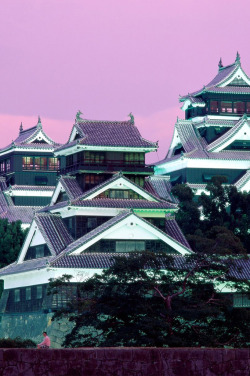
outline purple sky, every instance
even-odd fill
[[[221,56],[225,66],[235,60],[236,51],[239,50],[243,67],[250,76],[250,49],[249,45],[250,25],[249,19],[250,5],[249,0],[213,0],[207,1],[193,0],[2,0],[0,3],[0,46],[1,50],[0,69],[0,118],[1,136],[0,147],[4,146],[17,136],[19,125],[22,120],[25,128],[35,125],[40,114],[45,131],[58,142],[66,142],[78,108],[82,111],[85,118],[96,119],[124,120],[131,111],[134,115],[136,124],[144,137],[153,141],[160,140],[158,155],[152,153],[151,161],[155,161],[164,157],[171,138],[176,116],[183,116],[179,109],[178,96],[200,88],[217,74],[217,64]]]

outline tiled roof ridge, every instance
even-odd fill
[[[248,169],[238,181],[234,184],[237,188],[237,189],[241,189],[248,180],[249,180],[250,176],[250,169]]]
[[[125,210],[123,211],[102,224],[84,235],[81,237],[75,240],[66,247],[57,257],[53,262],[57,261],[60,258],[66,255],[70,255],[79,245],[80,242],[80,246],[84,244],[103,232],[103,231],[107,230],[113,226],[114,225],[118,223],[132,214],[135,214],[130,210]],[[68,247],[72,247],[73,245],[73,249],[67,250]]]
[[[116,173],[109,179],[90,189],[84,193],[83,194],[81,197],[78,198],[83,199],[87,197],[93,193],[97,192],[100,188],[102,188],[111,183],[119,179],[119,178],[123,178],[123,179],[131,184],[136,186],[139,189],[143,191],[158,201],[160,199],[145,189],[134,182],[133,182],[125,176],[124,176],[122,172],[117,172],[119,173]]]
[[[75,125],[79,125],[83,123],[85,124],[88,123],[108,124],[114,124],[112,125],[119,124],[125,124],[129,125],[134,126],[137,128],[130,119],[128,120],[98,120],[82,119],[82,120],[75,123]]]
[[[182,231],[175,218],[176,217],[167,217],[166,215],[166,227],[167,227],[167,224],[171,224],[172,229],[178,230],[177,231],[177,236],[175,237],[172,236],[175,240],[192,251],[192,249],[190,245]],[[166,230],[169,229],[167,228],[166,228]]]
[[[13,184],[15,185],[10,185],[10,186],[6,188],[9,190],[21,190],[23,189],[30,190],[28,189],[33,190],[54,190],[55,188],[55,186],[37,186],[21,185]]]
[[[37,213],[34,218],[37,224],[49,247],[55,255],[57,254],[57,250],[52,242],[50,238],[47,234],[47,232],[44,227],[43,223],[41,222],[40,217],[44,217],[55,218],[59,219],[63,224],[60,214],[44,213]],[[59,242],[63,250],[65,247],[65,246],[62,239],[61,240],[61,235],[58,231],[54,222],[52,220],[50,226],[52,227],[54,232],[56,233],[59,240]],[[64,227],[64,231],[65,229],[67,231],[67,235],[73,240],[72,236],[70,234],[67,229],[65,225],[63,223]]]
[[[206,85],[204,85],[202,89],[196,91],[183,96],[180,96],[180,101],[182,101],[189,97],[188,96],[188,95],[195,96],[197,96],[201,94],[205,91],[210,87],[213,86],[217,86],[221,84],[226,80],[230,79],[230,78],[235,72],[238,68],[239,66],[236,62],[227,66],[223,67],[225,69],[220,69],[215,77]],[[225,71],[229,70],[229,72],[228,73]]]
[[[115,208],[120,209],[118,208],[131,209],[139,209],[145,207],[149,209],[177,209],[177,204],[171,203],[161,199],[156,202],[143,199],[120,199],[100,198],[92,198],[94,199],[78,200],[80,199],[73,200],[69,202],[69,206],[78,207],[76,206],[85,207],[89,206],[92,207],[99,206],[109,208]],[[120,206],[125,204],[129,205],[129,207]]]
[[[246,115],[243,115],[238,122],[239,123],[236,123],[234,127],[231,128],[225,133],[207,146],[207,151],[211,151],[213,148],[218,147],[226,141],[226,140],[231,138],[241,127],[247,120],[245,116]]]

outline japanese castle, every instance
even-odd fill
[[[47,136],[43,129],[40,117],[39,116],[37,124],[33,127],[24,130],[21,123],[18,137],[10,144],[0,150],[0,218],[6,218],[10,221],[22,220],[23,227],[29,226],[33,219],[35,210],[49,204],[57,181],[57,172],[59,167],[58,160],[54,155],[55,148],[61,146]]]
[[[193,252],[175,220],[174,214],[177,209],[177,205],[170,192],[171,187],[165,178],[153,176],[153,167],[145,165],[145,153],[157,151],[158,144],[142,138],[132,116],[129,121],[96,121],[82,119],[78,113],[67,143],[54,149],[54,158],[60,159],[60,175],[49,204],[36,212],[21,250],[18,261],[0,270],[0,277],[4,284],[4,289],[0,302],[2,317],[1,332],[13,336],[19,315],[13,317],[13,313],[33,312],[31,318],[26,320],[24,326],[27,330],[36,313],[40,314],[39,319],[47,327],[48,313],[65,303],[65,295],[47,296],[46,291],[50,278],[54,278],[67,274],[73,275],[74,282],[100,272],[110,266],[114,255],[125,255],[132,251],[163,251],[179,257]],[[38,324],[37,337],[40,333],[40,328]],[[33,163],[28,158],[27,163]]]
[[[211,180],[213,176],[222,175],[226,177],[229,184],[234,184],[240,191],[250,191],[250,96],[250,79],[242,68],[239,54],[237,53],[235,63],[223,67],[222,60],[219,60],[218,73],[210,82],[199,90],[180,97],[181,107],[185,114],[185,120],[177,119],[171,144],[165,159],[157,163],[155,167],[155,174],[165,176],[173,185],[177,183],[186,183],[199,194],[204,191],[207,183]]]

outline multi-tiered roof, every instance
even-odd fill
[[[33,127],[27,129],[23,129],[23,125],[21,124],[18,137],[10,144],[0,149],[0,173],[1,179],[5,181],[5,186],[0,187],[2,196],[6,198],[8,208],[3,215],[10,220],[15,220],[12,218],[17,218],[21,220],[25,223],[31,223],[31,215],[25,215],[25,213],[34,213],[34,207],[40,207],[49,203],[56,184],[57,171],[59,167],[56,159],[53,154],[55,149],[61,145],[55,142],[44,132],[40,118],[39,116],[37,124]],[[16,216],[10,215],[14,209]]]
[[[205,186],[212,176],[224,175],[228,178],[228,183],[235,184],[243,190],[250,190],[249,172],[250,166],[250,134],[249,130],[250,124],[250,79],[242,69],[239,54],[237,54],[236,61],[232,64],[224,67],[220,59],[218,75],[201,89],[181,97],[182,108],[185,112],[185,120],[177,119],[173,137],[169,150],[165,159],[157,163],[155,170],[156,174],[168,175],[172,182],[184,182],[198,188]]]

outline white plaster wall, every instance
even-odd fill
[[[117,229],[103,238],[104,239],[122,239],[120,240],[135,239],[141,240],[150,239],[158,239],[158,237],[144,228],[137,224],[136,224],[134,220],[132,219],[131,221],[120,228]],[[133,222],[133,225],[129,224]]]
[[[73,277],[72,282],[80,282],[91,277],[96,273],[100,275],[103,269],[88,269],[58,268],[45,268],[28,272],[15,274],[1,277],[4,281],[4,289],[16,288],[21,287],[30,286],[49,283],[49,278],[57,278],[65,274],[72,275]]]
[[[35,233],[31,242],[30,246],[34,246],[39,245],[47,243],[46,242],[43,236],[39,230],[38,228]]]

